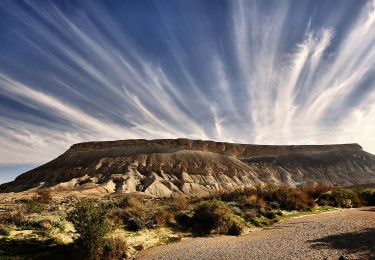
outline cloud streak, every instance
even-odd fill
[[[52,1],[1,1],[0,7],[0,41],[2,46],[0,53],[0,164],[34,164],[46,162],[66,150],[71,144],[82,141],[136,138],[168,138],[183,137],[266,144],[312,144],[358,142],[371,152],[375,152],[375,96],[374,78],[375,58],[375,1],[348,1],[348,4],[320,1],[311,3],[296,1],[237,1],[229,2],[215,1],[176,1],[165,6],[163,2],[153,3],[83,1],[79,4],[72,2],[60,3]]]

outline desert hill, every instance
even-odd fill
[[[39,167],[20,175],[12,182],[0,185],[0,192],[12,192],[23,191],[38,187],[51,187],[56,190],[85,190],[96,189],[103,193],[142,192],[149,195],[160,196],[167,196],[178,193],[201,195],[214,191],[232,189],[246,186],[250,187],[271,182],[293,186],[298,186],[308,181],[323,182],[348,186],[375,183],[375,156],[362,150],[361,146],[357,144],[323,145],[299,145],[283,146],[240,144],[186,139],[171,139],[149,140],[138,139],[115,141],[78,143],[74,145],[63,154],[55,159]]]

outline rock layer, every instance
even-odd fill
[[[207,194],[214,191],[233,189],[241,187],[250,187],[271,182],[293,186],[300,185],[307,181],[324,182],[343,185],[351,185],[371,183],[375,183],[375,156],[364,151],[359,144],[281,146],[240,144],[184,139],[171,139],[149,140],[138,139],[106,142],[92,142],[75,144],[62,155],[48,163],[23,174],[19,176],[12,182],[0,186],[0,192],[22,191],[41,186],[50,186],[54,189],[93,189],[99,187],[107,193],[120,192],[143,192],[147,194],[160,197],[180,193],[200,195]]]

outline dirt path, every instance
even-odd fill
[[[219,237],[197,238],[189,239],[173,244],[152,248],[141,253],[136,259],[213,259],[217,260],[222,259],[338,259],[342,256],[346,259],[375,259],[375,207],[367,207],[365,208],[341,210],[337,211],[324,213],[287,220],[267,229],[253,232],[247,235],[236,237],[223,236]]]

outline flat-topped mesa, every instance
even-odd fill
[[[66,152],[68,153],[83,152],[107,149],[123,147],[163,147],[174,148],[184,150],[195,150],[207,152],[212,152],[242,158],[256,156],[279,155],[298,153],[334,152],[335,151],[358,151],[363,149],[360,145],[355,143],[347,144],[321,145],[267,145],[241,144],[200,140],[180,139],[159,139],[153,140],[139,139],[135,139],[112,141],[91,142],[87,142],[75,144]]]
[[[92,194],[103,194],[140,192],[157,197],[168,196],[181,193],[193,195],[205,195],[222,190],[228,190],[272,183],[279,185],[295,186],[302,185],[306,182],[324,182],[348,186],[358,184],[375,183],[375,156],[364,151],[359,144],[309,145],[264,145],[244,144],[184,139],[160,139],[154,140],[134,139],[127,140],[79,143],[74,145],[62,155],[43,165],[20,175],[12,182],[0,185],[0,192],[24,191],[32,188],[49,187],[55,190],[85,192],[92,192]]]

